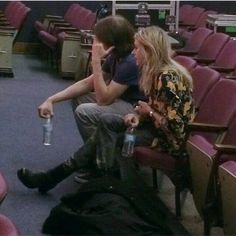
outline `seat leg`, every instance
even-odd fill
[[[208,219],[205,218],[207,217],[204,217],[204,236],[209,236],[210,234],[210,227],[211,229],[210,224]]]
[[[159,187],[158,189],[157,178],[157,169],[153,168],[152,169],[152,176],[153,184],[153,188],[158,191]]]
[[[177,187],[175,187],[175,205],[176,215],[177,217],[181,217],[181,192],[179,188]]]

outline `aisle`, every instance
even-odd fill
[[[43,120],[38,117],[37,108],[45,98],[55,92],[66,87],[73,82],[63,80],[54,72],[43,63],[35,57],[30,56],[14,55],[14,78],[0,78],[0,108],[1,118],[0,131],[1,137],[0,148],[1,152],[0,165],[0,170],[6,178],[9,188],[8,195],[1,205],[0,212],[9,217],[16,225],[21,235],[42,235],[40,232],[42,224],[48,215],[52,207],[56,205],[61,196],[67,191],[69,192],[79,186],[70,178],[45,196],[40,195],[37,191],[25,188],[18,180],[16,176],[17,169],[24,167],[35,169],[47,169],[56,165],[71,155],[82,143],[74,118],[70,102],[59,103],[55,106],[53,123],[54,127],[53,142],[52,146],[44,146],[42,143],[42,128]]]

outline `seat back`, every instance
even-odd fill
[[[76,16],[75,25],[73,26],[81,30],[91,30],[94,24],[95,24],[96,18],[96,13],[91,11],[91,10],[84,8],[78,16]]]
[[[232,117],[236,107],[236,81],[233,80],[221,79],[215,85],[207,94],[203,100],[195,118],[195,122],[196,122],[221,125],[226,126],[228,125]],[[205,137],[210,143],[214,143],[216,136],[217,135],[211,134],[202,133],[201,135]]]
[[[69,23],[71,23],[71,21],[76,13],[82,8],[78,3],[75,3],[71,4],[64,15],[64,20]]]
[[[217,82],[219,81],[220,77],[220,73],[208,67],[198,66],[197,67],[193,69],[191,73],[193,80],[193,95],[195,102],[195,106],[200,109],[201,109],[201,104],[204,99],[211,89],[213,89]]]
[[[0,204],[1,204],[3,200],[4,200],[6,196],[8,191],[8,187],[4,176],[0,173]]]
[[[193,7],[193,5],[189,4],[182,4],[184,5],[180,6],[179,11],[179,20],[180,22],[184,21],[184,19],[189,12],[189,9],[190,11]]]
[[[200,27],[194,31],[192,35],[186,43],[185,48],[184,46],[183,50],[190,51],[198,52],[202,44],[213,32],[212,30],[202,27]]]
[[[173,58],[173,59],[177,62],[183,66],[191,73],[194,68],[196,67],[197,63],[195,60],[190,57],[186,56],[178,55]]]
[[[217,57],[215,63],[213,63],[214,66],[221,67],[230,68],[234,69],[236,66],[236,40],[235,40],[232,39],[228,41],[222,49],[218,56]]]
[[[211,134],[203,132],[193,133],[189,138],[187,142],[187,149],[189,156],[189,160],[191,173],[192,187],[193,188],[192,192],[195,205],[200,215],[204,220],[205,235],[208,235],[213,221],[216,219],[217,215],[214,209],[208,209],[209,203],[212,204],[215,199],[216,193],[216,186],[214,185],[215,181],[215,164],[218,164],[215,160],[217,152],[214,146],[218,133]],[[230,127],[236,110],[236,95],[235,91],[236,87],[236,81],[224,79],[222,77],[208,93],[202,103],[195,119],[196,122],[212,124],[216,124],[221,126]],[[215,214],[209,215],[209,210],[213,211]]]
[[[190,164],[192,177],[193,193],[193,198],[197,209],[200,215],[204,218],[205,224],[206,233],[209,231],[212,224],[216,218],[220,221],[222,217],[221,213],[221,203],[215,200],[220,199],[219,194],[220,193],[218,185],[218,165],[229,162],[233,160],[235,161],[236,154],[231,155],[227,154],[222,154],[214,148],[214,143],[208,141],[201,135],[195,135],[191,137],[190,136],[187,146],[190,158]],[[221,182],[225,185],[220,189],[223,189],[222,193],[222,201],[223,211],[226,210],[226,215],[230,214],[229,211],[231,211],[228,207],[230,204],[232,208],[236,204],[233,204],[229,201],[232,196],[228,192],[233,183],[229,184],[232,179],[227,172],[229,169],[227,171],[228,164],[223,164],[223,170],[220,166],[219,170]],[[232,147],[236,145],[236,112],[231,117],[231,121],[227,124],[228,130],[227,128],[226,134],[222,143],[228,145]],[[232,220],[227,216],[223,215],[224,228],[226,226],[227,230],[232,231]],[[231,227],[227,228],[228,223],[225,224],[225,222],[231,223]],[[209,215],[208,213],[214,211],[214,214]],[[236,193],[232,188],[232,194]],[[208,208],[205,206],[212,206],[213,208]]]
[[[10,1],[7,5],[4,10],[4,15],[5,17],[9,16],[9,15],[16,6],[20,4],[19,3],[18,1]]]
[[[11,22],[12,17],[14,17],[17,12],[19,8],[23,7],[25,5],[22,2],[18,1],[12,1],[11,5],[9,2],[9,4],[4,12],[4,14],[6,18],[9,21],[7,22]]]
[[[222,33],[213,33],[205,40],[201,46],[197,55],[196,56],[196,57],[201,58],[212,59],[216,59],[216,58],[221,51],[225,44],[229,41],[230,37],[229,35]]]
[[[95,25],[96,21],[96,13],[94,12],[89,13],[85,18],[85,22],[84,20],[83,28],[81,29],[88,30],[92,30],[94,25]]]
[[[206,20],[208,16],[208,14],[217,14],[217,13],[216,11],[208,10],[206,11],[204,11],[200,16],[196,23],[195,28],[204,27],[206,27]]]
[[[197,22],[201,15],[205,10],[204,8],[198,7],[194,7],[190,9],[189,8],[188,12],[183,19],[183,24],[192,25],[196,25]]]
[[[219,180],[221,188],[222,209],[223,223],[224,234],[227,235],[236,235],[235,219],[236,205],[236,200],[235,202],[236,194],[236,162],[234,161],[229,161],[222,164],[219,168]]]
[[[23,8],[19,8],[19,9],[16,13],[14,17],[11,22],[12,26],[13,26],[17,29],[20,30],[20,29],[25,21],[27,16],[31,10],[31,9],[25,6],[21,7]]]
[[[0,214],[0,235],[11,236],[19,236],[19,233],[15,225],[14,224],[7,216]]]

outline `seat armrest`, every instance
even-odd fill
[[[6,20],[7,21],[0,21],[0,26],[6,26],[11,24]]]
[[[187,29],[189,31],[193,31],[197,29],[197,27],[195,26],[188,26]]]
[[[0,36],[12,36],[13,38],[14,34],[14,31],[9,32],[11,31],[1,31],[1,28],[0,30]]]
[[[60,24],[64,23],[68,23],[63,19],[55,19],[57,20],[52,19],[54,20],[49,20],[48,23],[48,28],[52,28],[52,30],[55,26],[53,25],[57,24],[62,23]]]
[[[80,42],[81,41],[81,39],[80,35],[73,35],[69,33],[66,33],[64,40],[65,40],[79,41]]]
[[[11,31],[17,30],[15,27],[11,26],[0,26],[0,30],[13,30]]]
[[[62,27],[65,26],[63,27],[67,26],[71,26],[71,24],[67,22],[55,22],[53,23],[54,27]]]
[[[54,31],[55,35],[57,35],[63,32],[67,33],[68,34],[72,32],[79,32],[77,28],[71,27],[60,27],[56,28],[56,30]],[[78,38],[78,33],[77,36]]]
[[[224,76],[227,80],[228,79],[236,80],[236,75],[228,75]]]
[[[51,26],[52,31],[50,31],[56,34],[60,33],[61,32],[66,30],[64,29],[75,28],[69,23],[66,22],[62,23],[56,23],[52,25]]]
[[[6,16],[2,15],[0,15],[0,20],[2,21],[3,20],[7,20]]]
[[[191,51],[189,51],[185,50],[187,51],[183,50],[175,50],[176,54],[179,55],[193,56],[197,54],[197,52]]]
[[[216,59],[206,58],[201,58],[196,56],[192,58],[198,62],[198,63],[202,63],[208,65],[214,62],[215,60]]]
[[[236,154],[236,145],[232,145],[220,144],[215,144],[214,147],[216,150],[222,153],[227,154]]]
[[[219,72],[225,73],[229,73],[234,71],[234,68],[221,67],[219,66],[210,65],[210,69],[211,68],[218,71]]]
[[[196,25],[192,24],[182,23],[184,22],[178,24],[180,25],[178,26],[183,27],[194,27]]]
[[[62,16],[52,15],[47,15],[49,14],[45,15],[45,18],[58,19],[63,19],[63,17]]]
[[[227,127],[225,126],[214,124],[201,123],[193,122],[188,124],[188,128],[190,132],[194,131],[203,132],[213,132],[217,133],[219,132],[223,132],[227,130]]]

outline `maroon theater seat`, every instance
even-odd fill
[[[230,39],[225,45],[217,57],[215,61],[210,67],[220,72],[221,73],[226,74],[233,73],[233,72],[236,67],[236,40]]]
[[[202,64],[206,64],[206,65],[211,63],[214,62],[224,46],[230,40],[230,36],[226,34],[222,33],[213,33],[204,41],[197,54],[193,57],[198,63]]]
[[[220,73],[206,66],[205,67],[199,66],[198,66],[194,68],[191,73],[193,81],[193,96],[195,101],[195,105],[197,109],[200,109],[201,105],[201,104],[208,93],[216,84],[219,81],[220,77]]]
[[[183,66],[191,73],[192,70],[197,66],[197,62],[193,59],[191,57],[178,55],[179,56],[175,56],[173,59],[177,62]]]
[[[1,214],[0,215],[0,236],[19,236],[19,234],[16,228],[16,227],[11,220],[7,217]]]
[[[235,111],[236,105],[236,97],[235,93],[236,85],[236,81],[231,80],[221,79],[209,92],[203,102],[196,117],[196,121],[200,123],[206,123],[201,125],[195,124],[195,130],[200,131],[197,133],[192,133],[188,140],[187,147],[189,155],[189,159],[192,178],[193,194],[193,198],[197,209],[204,222],[204,231],[207,236],[210,232],[210,230],[213,225],[222,226],[222,219],[220,211],[218,177],[217,172],[219,163],[220,164],[233,158],[229,155],[232,151],[232,145],[236,144],[235,138],[236,132],[236,115]],[[215,96],[213,102],[211,97],[213,92]],[[219,104],[219,97],[221,98]]]
[[[8,187],[5,179],[3,175],[0,173],[0,204],[1,204],[3,200],[4,200],[6,196],[8,191]]]
[[[226,126],[228,125],[236,107],[236,82],[232,80],[227,80],[223,79],[218,81],[214,87],[210,90],[203,101],[193,123],[189,125],[191,131],[202,126],[197,123],[205,123],[212,124],[212,126],[217,126],[221,125]],[[175,193],[176,215],[181,216],[180,199],[180,195],[181,191],[187,187],[191,189],[191,180],[189,176],[189,159],[184,157],[178,160],[166,153],[161,152],[157,150],[146,147],[136,147],[134,153],[134,157],[139,164],[153,168],[154,186],[156,183],[156,169],[161,171],[170,178],[175,187]],[[206,141],[213,144],[217,135],[215,134],[206,134],[199,131],[197,134],[203,136]],[[219,98],[221,98],[221,102],[219,106]]]
[[[208,36],[213,33],[213,31],[209,29],[202,27],[201,27],[194,31],[192,35],[186,43],[186,44],[182,49],[176,50],[175,51],[176,54],[179,55],[192,55],[197,54],[201,46]]]
[[[189,27],[195,27],[202,14],[204,13],[205,9],[200,7],[194,7],[190,9],[183,19],[183,21],[179,23],[179,32],[180,34]]]
[[[234,161],[229,161],[222,164],[219,168],[219,181],[221,189],[222,208],[223,224],[224,234],[227,235],[236,235],[235,219],[236,207],[236,200],[235,202],[236,196],[236,160],[234,157]]]
[[[181,35],[183,38],[188,39],[190,38],[193,32],[194,31],[199,28],[202,27],[206,27],[207,22],[206,21],[208,14],[217,14],[217,12],[216,11],[208,10],[209,11],[204,11],[201,15],[197,21],[195,25],[186,27],[183,31],[182,29]]]
[[[8,17],[10,15],[12,11],[15,7],[15,5],[17,5],[20,3],[17,1],[9,1],[4,10],[2,11],[0,11],[0,16],[3,17]]]
[[[66,22],[70,23],[72,19],[73,19],[75,15],[79,15],[76,13],[80,13],[78,11],[78,9],[82,8],[78,3],[74,3],[70,5],[66,11],[64,17],[60,16],[50,15],[46,15],[43,21],[44,22],[38,21],[40,20],[35,21],[34,26],[36,30],[38,33],[43,30],[47,32],[51,32],[50,31],[49,23],[52,21],[53,22]]]
[[[189,4],[182,4],[184,5],[180,6],[179,11],[179,22],[183,22],[184,20],[184,19],[189,12],[194,6]]]

